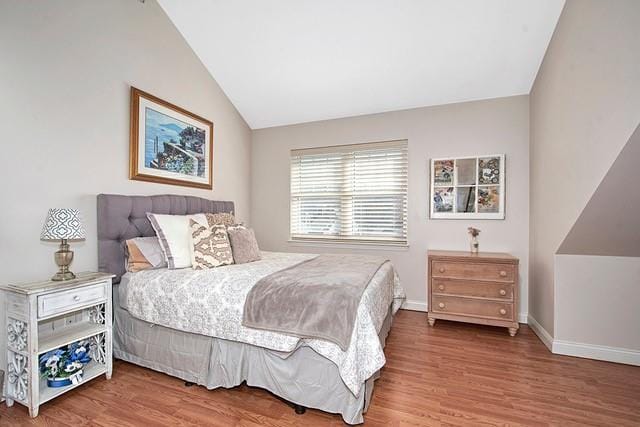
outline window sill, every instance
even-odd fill
[[[306,240],[290,239],[286,242],[292,246],[311,247],[340,248],[341,249],[355,249],[376,250],[399,251],[409,251],[409,245],[407,244],[387,243],[379,242],[346,242],[328,241],[328,242],[317,240]]]

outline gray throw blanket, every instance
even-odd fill
[[[259,280],[249,292],[244,305],[243,326],[257,329],[273,331],[303,338],[324,339],[335,343],[345,352],[349,346],[361,298],[369,282],[386,260],[381,258],[361,255],[322,255],[274,273]]]

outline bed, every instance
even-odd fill
[[[211,389],[235,387],[245,382],[250,386],[263,388],[293,404],[300,413],[304,407],[340,414],[345,422],[352,424],[362,423],[380,370],[385,362],[383,349],[395,314],[404,297],[393,267],[387,261],[372,277],[362,296],[349,346],[343,349],[333,343],[318,339],[303,339],[276,332],[262,331],[244,327],[241,321],[243,300],[257,278],[307,259],[313,255],[263,252],[263,259],[253,263],[220,267],[207,271],[159,269],[126,274],[124,243],[127,239],[155,235],[145,213],[176,214],[234,212],[234,202],[208,200],[190,196],[165,195],[159,196],[101,195],[97,198],[99,270],[114,274],[114,357],[171,375]],[[207,298],[198,293],[207,288]],[[219,304],[206,303],[206,298]]]

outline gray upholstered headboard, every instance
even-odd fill
[[[98,194],[97,200],[98,267],[100,272],[107,272],[116,275],[113,283],[119,283],[121,275],[125,273],[125,241],[130,238],[148,236],[154,236],[155,232],[146,216],[147,212],[163,214],[170,214],[181,215],[199,213],[235,212],[234,203],[230,201],[214,201],[197,197],[176,195],[136,196]]]

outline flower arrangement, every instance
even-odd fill
[[[477,239],[477,237],[480,233],[481,230],[473,227],[468,227],[468,232],[471,236],[470,247],[472,253],[478,253],[479,247],[479,243]]]
[[[72,343],[67,346],[52,350],[40,356],[39,361],[41,375],[47,378],[48,387],[61,387],[72,384],[77,384],[82,381],[82,370],[85,364],[91,361],[89,353],[89,341],[84,340]]]
[[[473,227],[468,227],[468,232],[472,237],[476,237],[480,234],[481,230]]]

